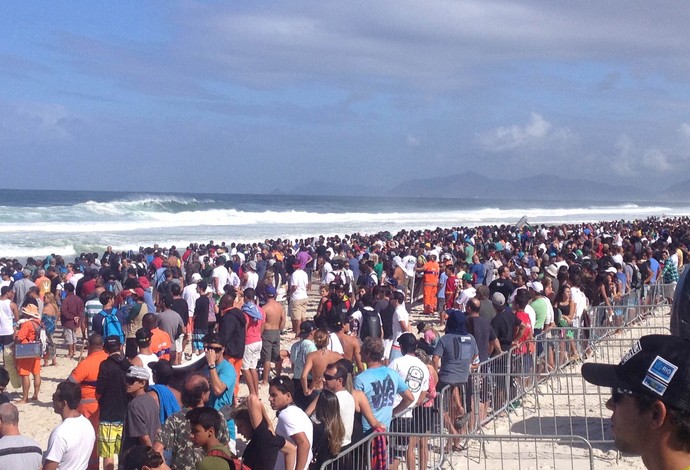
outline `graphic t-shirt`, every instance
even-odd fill
[[[388,428],[390,424],[395,401],[395,395],[406,391],[409,387],[400,376],[397,372],[384,366],[368,369],[357,376],[354,381],[354,388],[364,392],[368,399],[374,415],[379,422],[383,424]],[[365,433],[369,431],[371,427],[367,421],[363,418],[363,429]]]
[[[415,406],[422,392],[429,390],[429,371],[426,365],[419,359],[415,356],[405,355],[394,360],[390,363],[389,367],[398,373],[408,386],[414,397],[413,401],[408,407],[402,417],[408,418],[412,418],[412,410]],[[394,407],[398,405],[403,399],[397,394],[394,401]]]

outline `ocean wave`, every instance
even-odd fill
[[[378,227],[443,226],[501,224],[512,224],[524,216],[532,223],[593,221],[626,218],[631,219],[664,214],[670,215],[687,213],[686,209],[652,206],[642,207],[632,204],[617,206],[570,208],[547,208],[503,209],[495,207],[471,209],[454,208],[446,210],[407,212],[401,211],[383,212],[320,212],[289,210],[243,211],[235,209],[223,209],[187,210],[178,212],[145,209],[158,205],[155,201],[138,200],[129,202],[95,203],[91,201],[76,205],[71,209],[70,216],[43,216],[40,209],[27,210],[21,221],[3,217],[4,223],[0,223],[0,233],[42,232],[47,233],[112,233],[197,227],[225,227],[278,226],[270,231],[280,231],[280,226],[302,227],[306,230],[313,230],[314,236],[331,227]],[[75,206],[89,207],[89,216],[75,216]],[[193,199],[183,203],[193,205]],[[175,203],[168,200],[163,204]]]

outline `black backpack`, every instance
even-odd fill
[[[381,338],[381,320],[379,315],[373,308],[369,307],[370,308],[363,308],[360,310],[362,317],[360,328],[360,338],[363,340],[368,337]]]
[[[632,289],[636,289],[641,287],[642,285],[641,276],[638,267],[631,263],[627,263],[630,268],[631,268],[632,272],[632,277],[630,281],[630,285]]]

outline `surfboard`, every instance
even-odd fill
[[[3,351],[3,355],[4,365],[9,374],[10,379],[10,383],[13,388],[17,389],[21,388],[21,379],[17,372],[15,362],[14,354],[5,347]]]

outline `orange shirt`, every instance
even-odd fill
[[[439,264],[434,261],[428,261],[424,266],[424,284],[438,284],[439,278]]]
[[[170,338],[168,334],[158,328],[154,328],[156,329],[151,330],[152,335],[150,344],[150,348],[151,352],[157,355],[159,359],[170,360],[170,355],[172,343]]]
[[[50,292],[51,288],[51,281],[47,276],[43,276],[36,279],[35,284],[39,289],[39,296],[42,300],[46,293]]]
[[[17,332],[16,337],[22,343],[27,343],[37,341],[36,334],[40,327],[40,322],[36,319],[30,319],[30,320],[23,322],[20,326]]]
[[[96,383],[101,363],[109,356],[103,349],[92,353],[82,360],[72,372],[69,378],[70,381],[81,385],[82,402],[88,400],[96,400]]]

